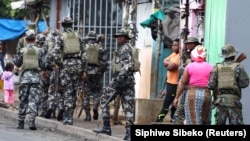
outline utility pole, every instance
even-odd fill
[[[188,25],[189,27],[188,21],[189,23],[189,0],[186,0],[185,9],[185,26],[184,33],[185,31],[184,41],[188,40],[187,39],[187,37],[189,33],[189,29]]]

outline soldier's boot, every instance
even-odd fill
[[[29,118],[29,129],[32,130],[37,130],[36,126],[35,125],[35,119],[33,118]]]
[[[55,119],[56,119],[56,107],[54,107],[53,110],[51,117]]]
[[[50,119],[53,112],[53,107],[50,105],[47,110],[46,115],[45,113],[45,118]]]
[[[73,109],[69,108],[66,108],[63,114],[63,124],[66,125],[73,125]]]
[[[85,112],[86,116],[84,120],[85,121],[91,121],[91,116],[90,111],[87,111]]]
[[[93,109],[93,114],[94,112],[93,117],[93,119],[96,120],[98,120],[98,115],[99,117],[98,110],[97,109]]]
[[[17,129],[24,129],[24,120],[19,120],[18,123]]]
[[[111,136],[111,134],[110,121],[108,120],[104,120],[104,126],[103,127],[98,129],[94,129],[93,132],[106,134]]]
[[[163,120],[168,112],[170,110],[168,109],[165,109],[161,110],[160,115],[159,113],[156,119],[156,122],[163,122]]]
[[[58,110],[57,120],[60,121],[63,119],[64,110],[63,106],[59,106],[59,110],[58,108],[59,112]]]
[[[131,129],[130,128],[126,128],[126,132],[124,137],[123,140],[125,140],[130,141],[131,139]]]

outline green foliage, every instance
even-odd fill
[[[0,14],[0,18],[6,18],[19,19],[23,19],[25,17],[26,13],[25,9],[12,9],[11,6],[11,0],[0,0],[0,7],[1,11]]]

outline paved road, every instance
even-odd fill
[[[35,131],[29,130],[28,125],[29,124],[25,124],[25,129],[16,129],[17,125],[17,121],[15,120],[4,116],[3,112],[0,112],[0,141],[84,141],[82,140],[89,141],[94,141],[87,138],[88,137],[72,135],[68,133],[66,133],[56,129],[44,127],[42,126],[38,126],[38,129]]]
[[[81,116],[82,117],[78,118],[78,113],[74,113],[74,119],[73,126],[64,125],[60,122],[55,119],[47,119],[39,117],[37,117],[36,124],[38,128],[38,131],[40,126],[44,126],[50,129],[51,130],[59,130],[64,132],[67,133],[75,135],[80,136],[86,137],[91,140],[106,141],[120,141],[122,140],[124,135],[125,135],[125,129],[124,125],[111,125],[112,131],[112,136],[110,136],[102,134],[97,134],[92,131],[93,129],[102,127],[102,123],[99,124],[99,127],[98,125],[98,121],[94,120],[90,122],[85,122],[84,120],[85,116],[85,112],[83,111]],[[3,94],[2,90],[0,90],[0,113],[9,118],[11,118],[17,121],[17,116],[18,110],[14,111],[4,108],[1,107],[3,103]],[[19,107],[19,103],[18,94],[16,90],[15,95],[15,106]]]

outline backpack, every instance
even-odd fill
[[[86,44],[86,49],[87,59],[87,63],[90,64],[98,65],[98,66],[100,65],[99,54],[100,45],[98,44]]]
[[[238,87],[236,80],[235,71],[235,67],[240,64],[238,63],[234,63],[229,65],[219,64],[218,62],[217,66],[218,70],[218,89],[237,89]]]
[[[129,48],[130,46],[132,50],[132,60],[133,64],[132,69],[134,72],[140,72],[140,68],[141,64],[139,60],[139,56],[140,50],[139,48],[133,47],[129,44]]]
[[[38,48],[34,46],[35,47],[26,47],[22,49],[24,50],[23,57],[23,63],[22,67],[24,70],[31,69],[39,69],[39,65],[38,61],[40,48]]]
[[[80,51],[80,42],[78,36],[79,35],[75,32],[71,32],[69,33],[63,32],[65,33],[62,33],[64,40],[64,55],[71,54],[76,54],[80,53],[81,49]]]

